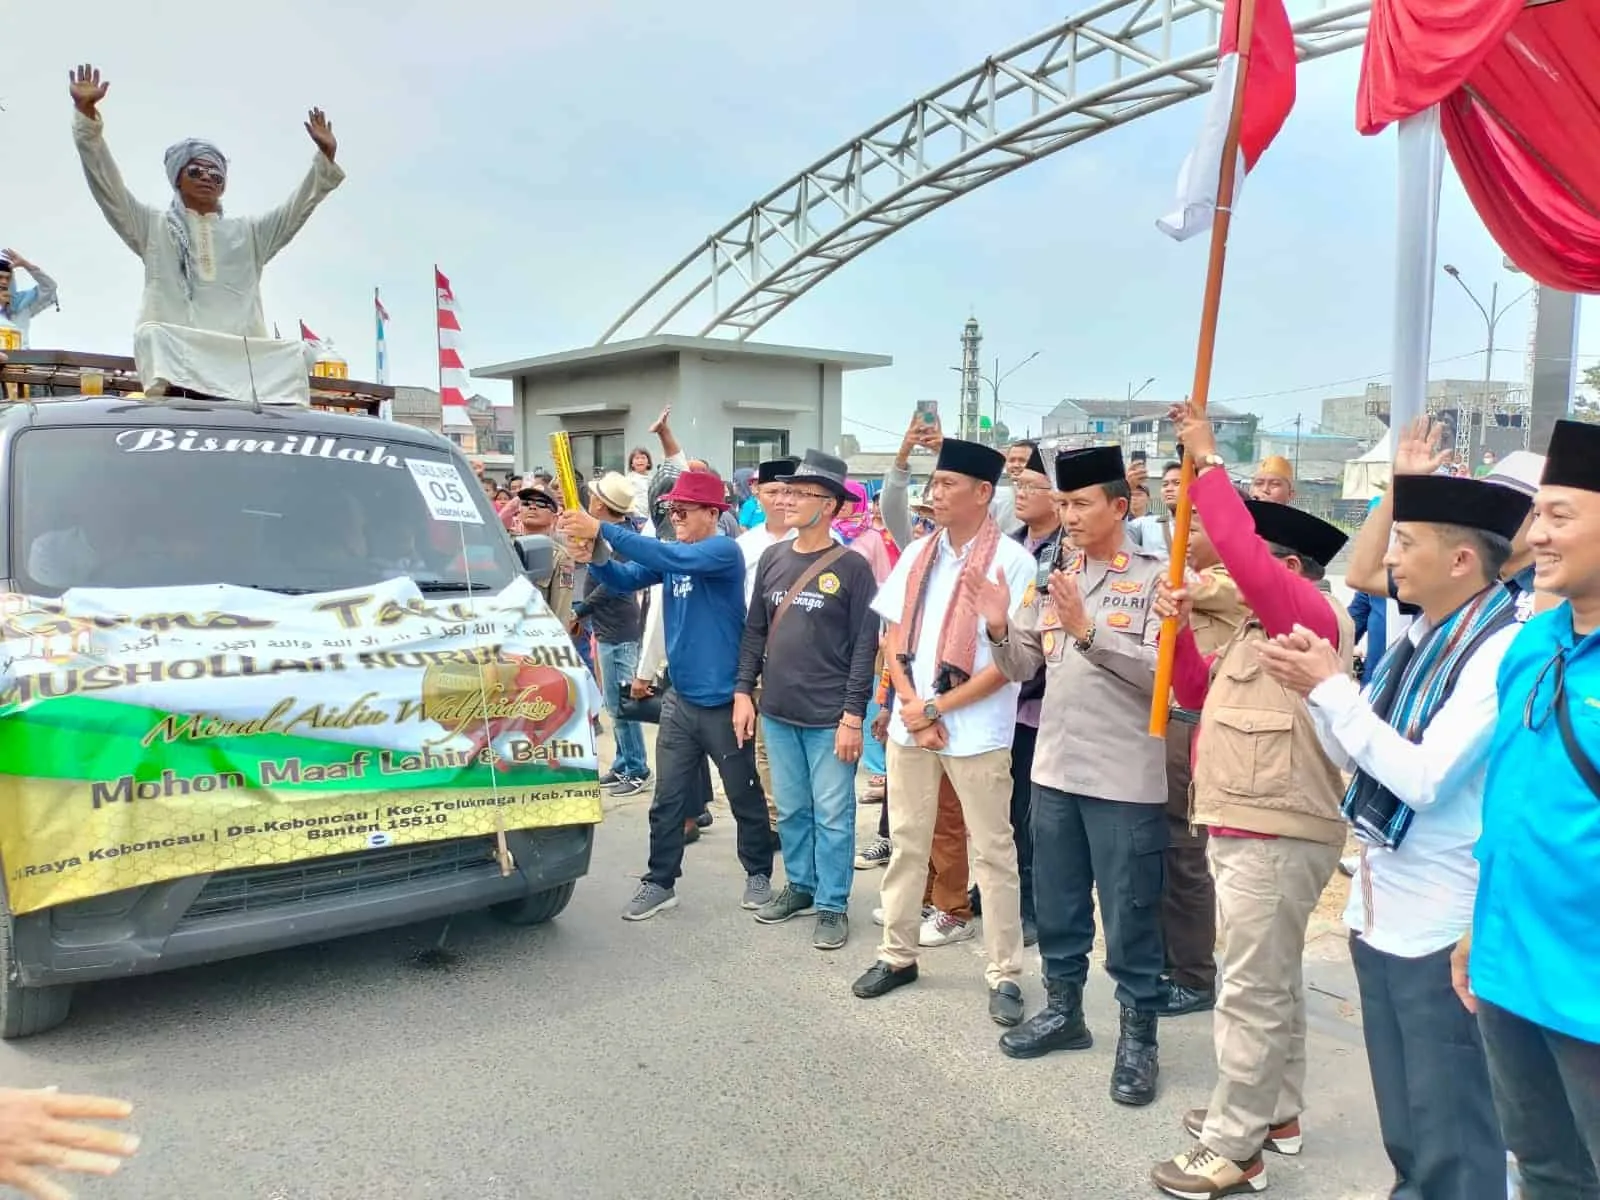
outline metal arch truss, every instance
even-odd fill
[[[1223,0],[1102,0],[1097,5],[986,61],[909,104],[782,184],[714,233],[650,288],[599,339],[665,333],[674,324],[698,323],[699,336],[748,337],[833,272],[906,225],[995,179],[1110,129],[1209,91],[1215,75]],[[1370,1],[1287,0],[1302,62],[1357,46],[1364,40]]]

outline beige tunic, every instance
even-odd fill
[[[1080,550],[1065,549],[1064,569],[1078,574],[1086,611],[1094,616],[1095,634],[1089,650],[1080,652],[1041,587],[1031,587],[1009,622],[1006,639],[993,647],[993,660],[1010,679],[1026,680],[1045,664],[1046,684],[1032,778],[1040,786],[1103,800],[1158,805],[1166,803],[1165,741],[1148,734],[1160,624],[1153,605],[1157,584],[1165,570],[1165,559],[1126,539],[1109,561],[1087,560]]]

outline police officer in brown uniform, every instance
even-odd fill
[[[1003,588],[991,587],[982,609],[996,664],[1010,679],[1027,680],[1044,664],[1046,681],[1033,773],[1032,816],[1036,913],[1048,1000],[1047,1008],[1001,1038],[1002,1052],[1020,1059],[1092,1045],[1081,1001],[1095,934],[1095,891],[1100,897],[1109,971],[1121,1009],[1121,1029],[1111,1081],[1111,1097],[1119,1103],[1143,1106],[1155,1098],[1158,1069],[1156,1027],[1163,1000],[1160,906],[1167,839],[1164,743],[1147,735],[1160,623],[1152,608],[1165,559],[1130,542],[1126,529],[1129,489],[1119,446],[1062,452],[1053,464],[1066,541],[1044,591],[1032,586],[1015,612],[1007,614]]]

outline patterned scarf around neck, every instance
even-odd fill
[[[226,180],[228,160],[214,144],[202,139],[187,139],[168,148],[164,155],[164,166],[173,190],[173,198],[166,215],[166,223],[177,250],[180,277],[188,299],[193,300],[195,293],[195,267],[186,207],[177,189],[179,175],[192,162],[203,161],[219,168]],[[215,213],[219,218],[222,213],[220,205]]]
[[[1466,662],[1486,639],[1515,622],[1515,603],[1509,590],[1498,583],[1491,585],[1414,643],[1409,635],[1402,635],[1388,650],[1372,675],[1369,690],[1373,710],[1410,742],[1419,742],[1432,719],[1447,701]],[[1352,779],[1341,809],[1362,843],[1397,849],[1405,839],[1415,813],[1377,780],[1358,769]]]
[[[979,616],[970,583],[988,578],[1001,534],[999,525],[988,517],[970,544],[940,630],[936,663],[932,664],[935,693],[942,694],[971,679],[976,657]],[[907,578],[905,604],[900,625],[903,632],[902,664],[915,687],[914,660],[920,636],[932,568],[948,535],[944,533],[929,538],[918,553]]]

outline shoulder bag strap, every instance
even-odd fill
[[[772,635],[781,619],[801,592],[824,571],[844,554],[850,552],[848,546],[836,545],[819,559],[812,563],[794,582],[787,590],[784,599],[775,610],[768,626],[768,639]]]

